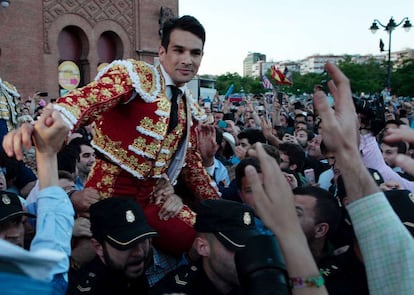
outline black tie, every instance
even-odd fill
[[[169,122],[168,129],[168,133],[169,133],[177,126],[178,120],[178,103],[177,99],[181,91],[178,87],[172,85],[168,87],[170,87],[172,95],[171,100],[170,120]]]

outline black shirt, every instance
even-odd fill
[[[149,294],[154,295],[169,293],[183,293],[189,295],[225,295],[220,291],[219,291],[209,279],[201,264],[197,264],[183,265],[171,272],[155,285],[150,290]],[[238,288],[236,288],[226,294],[233,295],[242,294]]]
[[[96,256],[92,261],[77,271],[71,269],[69,273],[69,285],[67,294],[89,294],[87,295],[98,294],[102,295],[121,294],[125,295],[132,294],[136,295],[143,294],[148,294],[149,285],[145,274],[135,279],[130,279],[120,272],[111,270]]]
[[[328,293],[332,295],[346,295],[350,294],[355,295],[367,295],[369,294],[366,274],[364,266],[357,258],[352,248],[345,246],[343,248],[335,250],[335,252],[330,254],[319,262],[318,266],[325,279],[325,283]],[[345,250],[339,251],[341,249]]]

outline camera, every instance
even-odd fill
[[[362,115],[361,118],[361,124],[364,125],[368,129],[370,129],[373,134],[376,135],[385,127],[385,118],[384,116],[385,112],[385,108],[384,101],[382,96],[372,96],[370,100],[363,99],[353,96],[353,100],[357,113]]]
[[[384,102],[382,96],[373,96],[372,99],[368,100],[360,98],[353,96],[353,100],[357,113],[362,114],[371,119],[375,119],[379,115],[383,116],[385,109]]]
[[[236,251],[235,258],[235,263],[241,288],[244,294],[252,295],[291,294],[288,275],[281,250],[275,236],[267,235],[260,235],[250,238],[247,242],[245,248]]]

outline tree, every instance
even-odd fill
[[[392,89],[393,93],[398,94],[396,95],[403,96],[414,97],[414,59],[410,59],[404,61],[402,65],[393,73],[392,80]]]
[[[355,63],[353,62],[351,57],[347,56],[343,62],[339,62],[338,66],[350,80],[352,91],[357,94],[359,94],[362,92],[369,94],[379,93],[384,87],[385,80],[385,76],[386,72],[382,66],[382,65],[372,58],[363,64]]]
[[[387,66],[386,62],[379,62],[373,58],[369,59],[364,63],[354,63],[351,56],[346,56],[344,60],[338,64],[339,67],[350,80],[352,91],[358,95],[362,93],[371,94],[380,93],[384,88],[386,84],[386,70]],[[234,92],[239,92],[243,89],[245,93],[259,94],[270,91],[262,87],[261,78],[246,77],[242,77],[237,73],[228,73],[217,77],[216,87],[220,94],[224,94],[232,83],[235,87]],[[293,85],[288,86],[284,85],[276,85],[276,81],[271,77],[270,70],[265,74],[278,91],[290,94],[297,95],[304,93],[312,93],[313,89],[316,84],[321,84],[322,80],[328,80],[329,78],[326,74],[310,73],[303,75],[297,72],[293,72]],[[414,58],[406,61],[392,73],[392,93],[401,96],[409,96],[414,97]]]
[[[225,94],[227,90],[232,83],[234,86],[234,91],[235,93],[243,91],[246,93],[253,93],[253,94],[266,92],[262,87],[260,79],[251,77],[242,77],[237,73],[226,73],[226,74],[218,76],[216,80],[216,88],[220,94]]]

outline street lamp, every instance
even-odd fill
[[[406,32],[408,32],[412,26],[408,17],[403,18],[398,24],[394,21],[393,17],[391,17],[387,25],[383,25],[379,20],[375,19],[374,20],[370,28],[371,31],[374,35],[379,29],[378,25],[379,25],[387,31],[389,36],[388,54],[387,67],[387,79],[386,83],[388,90],[390,90],[391,84],[391,39],[392,31],[404,23],[403,27]],[[381,50],[383,50],[383,44],[381,39],[380,46]]]
[[[0,3],[0,5],[4,8],[8,8],[10,4],[10,0],[1,0]]]

